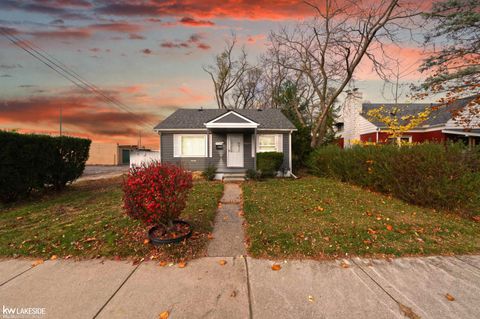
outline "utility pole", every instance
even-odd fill
[[[139,135],[138,148],[142,147],[141,146],[141,130],[139,130]]]
[[[63,108],[62,104],[60,104],[60,108],[59,123],[59,135],[62,136],[62,119],[63,121],[62,114]]]

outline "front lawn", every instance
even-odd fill
[[[285,258],[289,257],[330,258],[349,256],[393,256],[443,254],[462,254],[480,252],[480,223],[447,212],[413,206],[399,200],[354,186],[328,179],[312,177],[307,177],[299,180],[275,179],[262,182],[249,182],[244,184],[244,211],[248,226],[247,231],[250,255],[258,257]]]
[[[217,206],[223,190],[221,183],[199,181],[195,183],[188,200],[187,206],[181,218],[190,222],[194,226],[195,234],[185,243],[177,244],[156,249],[144,242],[146,238],[146,227],[126,216],[122,209],[122,201],[121,178],[84,182],[73,185],[61,194],[52,194],[40,199],[0,210],[0,256],[26,256],[48,258],[52,256],[91,258],[103,256],[117,258],[132,257],[136,259],[153,256],[162,260],[171,260],[186,259],[204,255],[208,233],[211,232]]]

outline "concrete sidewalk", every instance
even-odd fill
[[[162,267],[151,261],[135,265],[125,262],[93,260],[80,262],[59,260],[50,261],[32,268],[30,260],[0,260],[0,304],[7,307],[45,307],[46,315],[35,318],[155,318],[164,311],[170,311],[170,318],[406,318],[477,318],[480,311],[480,256],[448,257],[400,258],[392,261],[363,259],[357,258],[345,261],[349,267],[341,267],[341,261],[290,261],[281,263],[282,269],[276,272],[271,269],[272,261],[240,257],[206,257],[189,262],[184,269],[174,265]],[[220,265],[219,260],[226,260],[226,265]],[[453,296],[455,300],[447,299],[446,294]]]
[[[243,216],[240,215],[242,202],[242,191],[240,185],[235,183],[224,183],[224,192],[220,201],[221,205],[218,209],[215,220],[213,235],[213,240],[210,241],[207,251],[207,255],[211,257],[218,257],[225,256],[234,257],[246,255],[245,239],[243,226],[244,220]]]

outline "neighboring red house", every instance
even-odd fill
[[[400,118],[405,115],[416,114],[433,105],[431,104],[404,104],[360,103],[357,95],[357,99],[348,99],[342,112],[343,125],[339,123],[339,145],[343,147],[348,147],[357,142],[387,143],[392,141],[388,134],[386,125],[384,123],[367,119],[367,114],[369,110],[378,108],[382,106],[387,110],[397,106],[401,111],[396,115]],[[443,142],[447,140],[457,141],[461,140],[470,145],[480,145],[480,116],[473,120],[468,127],[465,127],[452,118],[452,112],[464,110],[466,105],[474,98],[468,98],[460,99],[453,103],[446,106],[440,106],[430,114],[429,119],[414,129],[407,132],[402,136],[402,140],[414,143],[420,143],[428,141],[435,142]]]

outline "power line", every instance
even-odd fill
[[[33,47],[33,43],[22,39],[12,34],[5,29],[0,27],[0,33],[16,46],[23,50],[33,57],[41,62],[58,74],[78,87],[88,92],[92,92],[98,95],[105,101],[135,117],[135,120],[145,126],[150,131],[154,125],[151,123],[145,121],[137,114],[130,110],[128,106],[114,98],[107,95],[98,87],[84,79],[77,73],[68,67],[63,63],[57,59],[52,57],[52,59],[46,56]],[[39,49],[51,57],[51,56],[42,49],[35,45]],[[57,63],[51,59],[55,60],[59,63]]]

